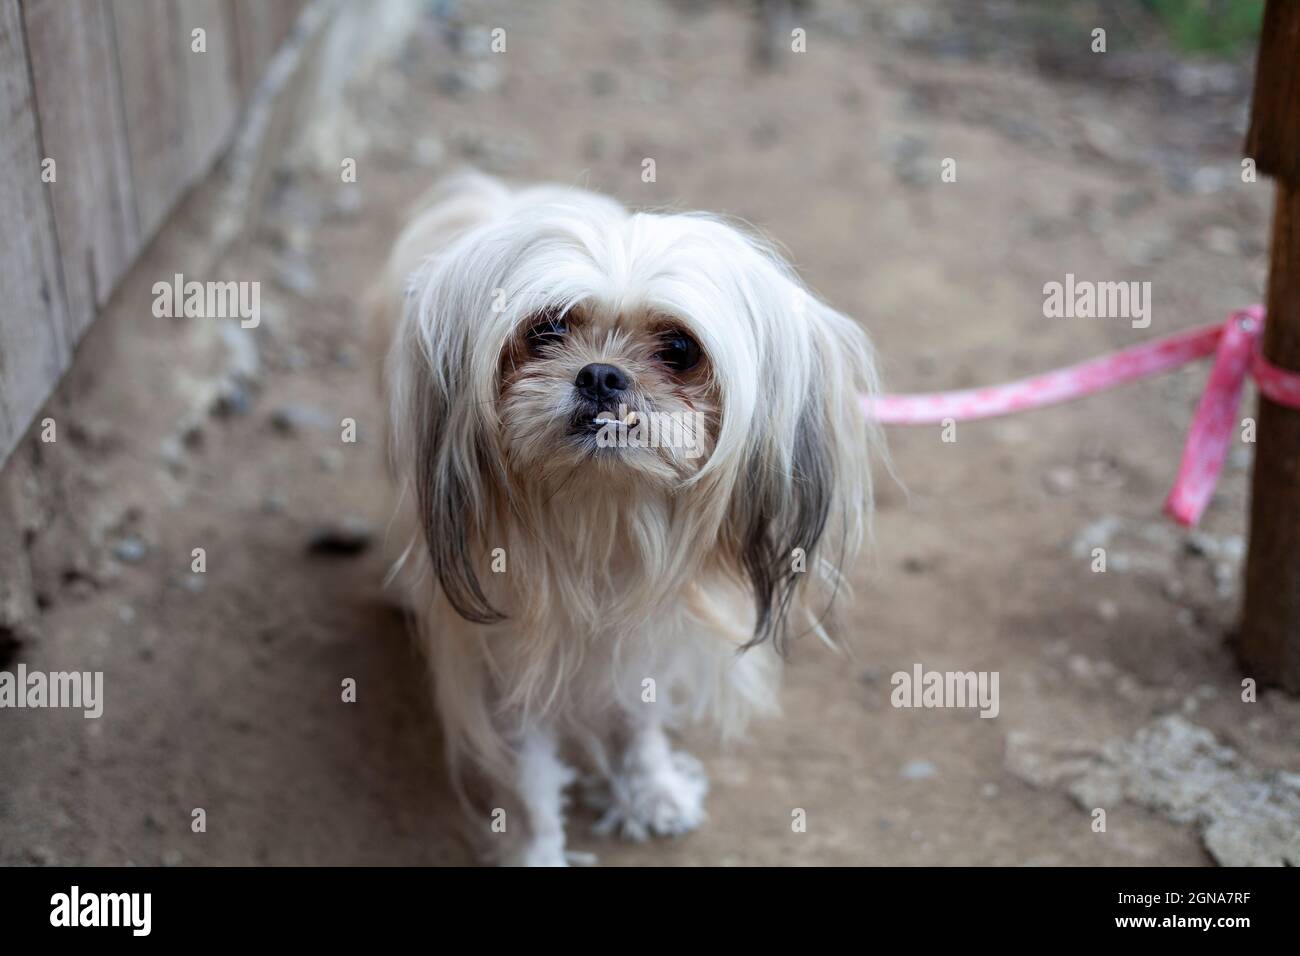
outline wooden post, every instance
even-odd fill
[[[1262,686],[1279,686],[1292,693],[1300,693],[1300,411],[1275,404],[1260,395],[1257,416],[1257,442],[1252,487],[1249,552],[1247,558],[1243,618],[1236,639],[1237,656],[1244,672]],[[1281,367],[1300,373],[1300,1],[1267,0],[1255,80],[1251,125],[1244,151],[1255,160],[1257,171],[1275,179],[1276,191],[1267,304],[1268,313],[1262,348],[1266,358]]]

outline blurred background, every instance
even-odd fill
[[[1261,2],[952,0],[409,2],[163,2],[147,18],[154,51],[169,51],[188,79],[173,88],[161,60],[132,58],[118,5],[2,1],[7,54],[40,55],[31,39],[85,33],[87,50],[115,49],[127,135],[119,156],[135,197],[116,207],[126,226],[95,239],[111,270],[76,252],[57,189],[98,192],[111,151],[70,149],[54,186],[53,290],[78,315],[25,384],[0,481],[0,668],[103,670],[105,716],[86,721],[78,711],[0,711],[0,861],[7,864],[468,863],[419,659],[383,577],[387,509],[375,369],[365,353],[360,300],[415,199],[441,174],[469,165],[518,181],[550,180],[602,190],[634,206],[706,209],[745,219],[780,244],[815,291],[871,332],[891,391],[948,389],[1009,380],[1209,321],[1263,298],[1272,184],[1240,175]],[[1203,364],[1059,408],[960,427],[952,444],[935,429],[890,430],[897,484],[881,471],[876,541],[837,624],[845,656],[808,641],[792,649],[783,714],[725,747],[701,732],[686,738],[711,771],[710,822],[684,840],[631,846],[590,838],[579,807],[573,842],[608,864],[1300,864],[1300,701],[1268,690],[1246,703],[1227,638],[1238,611],[1251,445],[1237,446],[1201,528],[1183,531],[1159,513],[1207,367]],[[1000,714],[891,708],[890,674],[924,668],[1000,673]],[[1144,331],[1123,320],[1043,318],[1043,286],[1065,278],[1152,283],[1153,323]],[[185,278],[260,282],[261,322],[155,318],[153,283]],[[0,394],[32,346],[40,288],[26,307],[8,292],[0,328]],[[77,98],[42,94],[45,63],[31,63],[42,131]],[[197,26],[227,66],[196,74],[184,56]],[[9,249],[40,246],[35,225],[3,208]],[[131,132],[159,115],[177,120],[147,140]],[[357,443],[339,441],[343,418],[357,422]],[[181,172],[154,168],[183,147]],[[357,703],[339,701],[344,679],[356,680]],[[791,832],[792,809],[806,810],[807,832]],[[1107,573],[1091,570],[1095,547],[1107,549]],[[39,440],[44,418],[57,422],[57,442]],[[7,138],[5,157],[40,155]],[[194,809],[206,810],[207,832],[191,831]],[[191,571],[195,547],[206,549],[206,572]],[[148,97],[176,89],[165,110]]]

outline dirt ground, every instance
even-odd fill
[[[728,3],[488,2],[425,18],[402,58],[355,90],[338,140],[358,162],[356,184],[303,170],[283,175],[252,241],[214,265],[203,258],[222,187],[217,179],[193,194],[119,290],[46,412],[60,427],[56,444],[25,440],[3,478],[26,504],[24,534],[0,547],[27,550],[37,607],[5,668],[104,670],[106,705],[99,721],[68,711],[0,710],[0,864],[458,864],[474,862],[444,776],[422,665],[382,579],[387,497],[379,454],[380,414],[356,305],[410,203],[440,173],[469,164],[513,178],[585,184],[636,205],[706,208],[747,219],[782,244],[814,289],[871,331],[893,390],[930,390],[1006,380],[1208,321],[1262,297],[1271,185],[1239,177],[1251,64],[1190,65],[1114,30],[1106,55],[1089,53],[1089,21],[1026,25],[1013,4],[819,3],[801,19],[808,50],[758,67],[747,7]],[[698,730],[684,736],[712,776],[707,825],[687,838],[636,845],[589,837],[590,815],[574,809],[573,844],[607,864],[1131,864],[1300,863],[1300,702],[1268,690],[1246,703],[1227,639],[1237,612],[1250,446],[1237,447],[1200,530],[1182,531],[1159,514],[1206,365],[1056,409],[960,427],[952,444],[934,428],[889,431],[898,485],[881,472],[874,554],[853,572],[857,600],[841,614],[842,657],[811,640],[793,648],[781,716],[725,746]],[[152,283],[174,275],[262,281],[262,325],[250,335],[227,320],[158,320],[151,315]],[[1153,323],[1042,317],[1042,286],[1065,277],[1152,282]],[[1000,714],[893,708],[890,674],[924,668],[1000,673]],[[355,555],[311,547],[331,527],[357,536]],[[507,29],[507,53],[488,54],[489,29]],[[343,417],[357,420],[358,443],[339,441]],[[358,702],[341,703],[340,681],[356,678]],[[957,182],[940,182],[942,159],[956,159]],[[191,573],[193,548],[206,549],[207,573]],[[1107,548],[1107,572],[1092,571],[1092,548]],[[643,158],[656,159],[657,182],[641,181]],[[191,832],[194,808],[206,811],[206,833]],[[806,833],[791,829],[793,810],[806,811]]]

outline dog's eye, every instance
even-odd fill
[[[568,325],[566,317],[562,315],[553,315],[544,318],[529,328],[525,336],[526,343],[531,354],[538,355],[545,348],[559,343],[568,331]]]
[[[696,366],[700,360],[701,352],[699,345],[690,335],[679,331],[671,331],[663,334],[660,340],[660,347],[654,356],[661,362],[675,372],[685,372]]]

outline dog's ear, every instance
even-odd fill
[[[484,481],[490,470],[480,435],[455,436],[457,423],[427,376],[420,390],[424,392],[422,423],[416,436],[415,461],[416,494],[424,539],[431,567],[449,603],[466,620],[484,625],[504,620],[504,615],[491,605],[479,581],[476,563],[483,558],[486,526]]]
[[[870,465],[879,442],[878,430],[862,415],[859,396],[877,391],[871,346],[862,328],[798,288],[793,312],[782,317],[767,367],[761,373],[769,400],[794,407],[760,409],[732,501],[727,525],[738,563],[753,592],[756,610],[754,634],[747,647],[771,639],[783,650],[789,628],[787,619],[805,588],[814,581],[827,593],[825,603],[808,609],[816,622],[827,609],[839,586],[839,570],[854,558],[869,519],[872,498]]]
[[[827,526],[835,491],[832,459],[824,422],[811,402],[801,413],[793,437],[793,451],[788,461],[780,464],[761,454],[750,458],[737,489],[732,519],[739,562],[753,592],[756,609],[754,634],[747,647],[771,638],[783,648],[789,612],[810,560],[818,551]]]
[[[481,411],[484,404],[472,399],[463,351],[449,335],[432,342],[423,323],[407,320],[397,337],[389,357],[389,373],[393,378],[390,441],[395,473],[408,479],[418,513],[418,523],[429,565],[449,603],[466,620],[487,625],[504,619],[505,615],[492,605],[479,580],[479,567],[485,562],[487,534],[494,502],[491,492],[495,480]],[[408,300],[406,308],[419,307]]]

